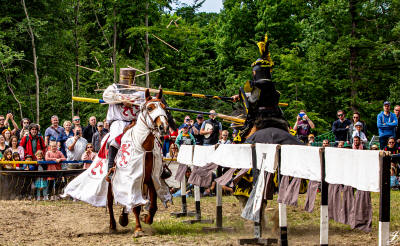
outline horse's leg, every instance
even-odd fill
[[[119,224],[124,227],[128,225],[129,223],[128,213],[124,210],[126,209],[125,206],[122,210],[121,215],[119,217]]]
[[[113,208],[113,200],[112,187],[111,183],[109,183],[107,195],[107,203],[109,211],[110,219],[110,224],[109,229],[112,230],[116,230],[116,222],[114,217]]]
[[[141,226],[140,219],[141,206],[136,206],[138,207],[133,208],[133,210],[135,217],[136,223],[134,233],[134,237],[139,237],[144,235],[143,231]]]
[[[157,204],[157,195],[153,182],[151,182],[149,186],[149,194],[150,202],[149,213],[145,218],[144,222],[147,224],[151,225],[153,222],[153,220],[154,216],[158,209]]]

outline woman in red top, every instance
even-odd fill
[[[29,136],[24,137],[21,139],[20,146],[24,147],[24,152],[25,156],[29,155],[33,157],[33,160],[37,160],[36,159],[35,153],[39,150],[41,150],[45,152],[46,148],[45,143],[43,137],[39,136],[38,135],[38,131],[39,129],[37,124],[33,123],[29,125]]]

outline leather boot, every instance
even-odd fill
[[[118,152],[118,148],[114,147],[115,146],[111,146],[109,147],[108,156],[108,170],[109,170],[114,167],[114,164],[115,158]],[[109,180],[111,180],[113,173],[111,172],[108,177]]]

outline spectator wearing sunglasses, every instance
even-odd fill
[[[88,160],[93,161],[97,153],[95,151],[94,153],[94,148],[93,144],[89,143],[86,145],[86,149],[82,156],[82,159],[83,161]],[[84,169],[88,169],[90,167],[91,163],[85,163],[84,165]]]
[[[72,123],[73,123],[72,130],[77,126],[81,127],[82,129],[80,118],[79,116],[73,116]]]
[[[379,132],[379,136],[380,148],[383,149],[388,141],[390,137],[396,137],[395,131],[398,123],[396,115],[394,113],[390,112],[390,103],[386,100],[383,105],[383,111],[377,115],[377,125]]]
[[[232,143],[231,140],[228,139],[229,136],[229,132],[227,130],[223,130],[221,135],[222,137],[218,142],[218,144],[230,144]]]
[[[338,110],[337,112],[338,120],[334,121],[332,127],[332,131],[335,137],[335,145],[337,145],[339,141],[344,141],[348,143],[349,145],[349,138],[348,134],[351,123],[351,122],[349,119],[345,118],[345,114],[343,110]]]
[[[356,127],[357,123],[358,125],[361,124],[361,130],[365,135],[366,137],[367,133],[366,124],[365,122],[361,120],[359,112],[354,112],[353,115],[352,119],[352,123],[349,128],[349,136],[351,136],[350,141],[351,139],[351,144],[355,132],[357,131]]]

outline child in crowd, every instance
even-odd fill
[[[355,126],[355,131],[353,131],[352,136],[353,139],[356,136],[358,136],[365,147],[368,143],[368,141],[365,134],[362,130],[363,125],[359,120],[356,124],[355,122],[354,128]]]
[[[33,171],[37,170],[37,166],[34,164],[25,164],[24,166],[24,170],[31,171]],[[29,156],[31,158],[30,161],[34,160],[33,159],[33,157],[29,155],[26,155],[28,156],[24,159],[27,160],[26,158]]]
[[[48,182],[46,178],[40,178],[42,177],[35,179],[36,197],[39,202],[41,197],[40,194],[42,190],[43,197],[43,200],[48,200]],[[42,150],[38,150],[35,154],[37,161],[43,161],[44,159],[44,155]],[[45,170],[45,165],[42,165],[38,164],[38,171],[41,171]]]
[[[392,166],[391,169],[391,171],[390,186],[393,190],[394,189],[398,190],[399,186],[400,186],[398,178],[396,176],[396,168]]]
[[[14,164],[13,165],[14,169],[19,170],[24,170],[24,165],[21,163],[16,163]],[[14,152],[12,155],[14,161],[21,161],[20,156],[18,152]]]
[[[61,161],[65,161],[66,159],[62,153],[62,152],[58,150],[56,141],[51,141],[50,144],[50,150],[46,152],[45,159],[47,161],[56,161],[54,162],[60,163]],[[55,179],[54,177],[50,177],[46,179],[49,181],[48,185],[50,188],[53,195],[52,195],[50,200],[55,200],[56,197],[55,192]],[[49,168],[46,170],[61,170],[61,164],[48,164],[47,168]]]
[[[218,144],[230,144],[232,143],[231,140],[228,139],[229,135],[229,132],[227,130],[223,130],[221,134],[222,138],[218,141]]]
[[[94,153],[94,148],[92,144],[90,143],[89,142],[86,146],[86,150],[83,154],[81,159],[85,161],[85,160],[89,160],[93,161],[97,153],[95,151]],[[85,163],[84,165],[84,169],[88,169],[90,167],[91,163]]]
[[[374,144],[370,146],[370,150],[379,150],[379,149],[378,145]]]
[[[13,161],[12,152],[12,150],[11,149],[7,149],[4,151],[3,158],[0,160],[5,161]],[[14,169],[14,165],[12,164],[7,164],[2,166],[4,167],[2,168],[7,169]]]

